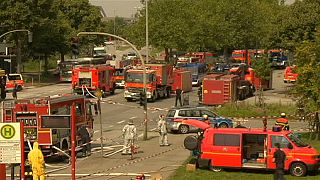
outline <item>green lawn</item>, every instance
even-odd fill
[[[256,170],[236,170],[228,169],[221,172],[214,172],[210,171],[207,169],[198,169],[194,172],[190,172],[186,171],[186,166],[184,165],[179,168],[170,179],[171,180],[209,180],[213,179],[222,180],[231,180],[235,179],[240,180],[269,180],[273,179],[273,173],[272,171]],[[305,177],[294,177],[286,173],[285,178],[288,180],[302,180],[306,179],[311,180],[316,180],[320,179],[320,175],[308,175]],[[310,141],[304,140],[307,142],[320,151],[320,141]],[[305,135],[302,136],[305,137]]]

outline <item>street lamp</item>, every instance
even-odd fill
[[[28,34],[28,42],[31,43],[32,41],[32,32],[28,30],[24,29],[17,29],[19,30],[15,30],[9,31],[1,35],[0,34],[0,39],[6,35],[14,32],[27,32]],[[18,38],[17,51],[17,73],[20,73],[21,56],[21,43],[19,39]]]
[[[146,7],[145,6],[146,13],[146,63],[150,62],[149,61],[149,50],[148,35],[148,0],[145,1],[146,5],[145,3]]]
[[[134,49],[138,55],[141,61],[143,69],[143,90],[146,94],[147,90],[146,85],[146,71],[145,64],[143,58],[141,54],[135,46],[131,43],[125,39],[119,36],[112,34],[108,33],[96,32],[80,32],[76,35],[78,36],[83,35],[104,35],[113,37],[121,40],[125,42],[130,45],[132,49]],[[147,106],[146,102],[145,102],[144,111],[145,118],[144,121],[144,127],[143,140],[147,140]],[[147,98],[144,100],[147,101]]]

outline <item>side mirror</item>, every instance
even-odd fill
[[[289,142],[287,146],[288,148],[289,149],[293,149],[293,145],[290,143]]]

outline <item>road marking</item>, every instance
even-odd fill
[[[109,128],[113,127],[113,125],[110,125]]]
[[[130,119],[134,119],[138,117],[134,116],[132,117],[128,118]]]
[[[124,120],[123,120],[116,123],[120,124],[126,121]]]
[[[100,131],[101,130],[95,130],[94,133],[96,133]]]
[[[138,134],[138,137],[142,137],[143,135],[144,134],[140,134],[139,136]]]
[[[149,131],[154,131],[158,128],[154,128]]]

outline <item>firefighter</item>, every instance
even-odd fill
[[[198,92],[199,104],[202,103],[202,93],[203,85],[202,85],[198,88]]]
[[[17,99],[17,85],[15,81],[13,81],[13,85],[12,96],[14,99]]]
[[[130,119],[127,125],[125,125],[122,131],[124,139],[124,148],[122,152],[122,155],[132,154],[131,150],[134,145],[134,140],[136,139],[137,135],[137,131],[132,119]]]
[[[286,154],[280,149],[280,145],[279,143],[275,143],[275,145],[277,148],[277,149],[274,154],[273,156],[274,160],[273,158],[274,163],[276,163],[276,168],[274,176],[274,180],[284,180],[284,167],[286,158]]]
[[[283,130],[289,130],[288,118],[287,120],[286,115],[285,113],[281,113],[281,117],[277,119],[275,124],[276,126],[280,126],[282,129]]]
[[[33,178],[33,180],[45,180],[45,163],[43,155],[39,147],[39,146],[38,142],[34,142],[33,147],[33,149],[29,152],[28,157],[29,162],[32,168]]]
[[[82,146],[83,150],[82,148],[82,155],[83,157],[88,156],[92,155],[91,154],[91,148],[90,139],[90,135],[86,127],[87,126],[81,126],[78,131],[77,135],[81,138]]]
[[[180,90],[180,87],[177,87],[176,92],[175,107],[177,107],[177,102],[179,101],[180,106],[182,106],[182,98],[181,100],[183,92],[181,88]]]
[[[207,114],[204,114],[203,117],[203,121],[209,125],[210,125],[210,121]]]
[[[161,146],[169,146],[167,136],[168,132],[167,131],[167,124],[163,114],[162,113],[159,117],[158,126],[158,130],[160,135],[159,140],[160,147]]]

